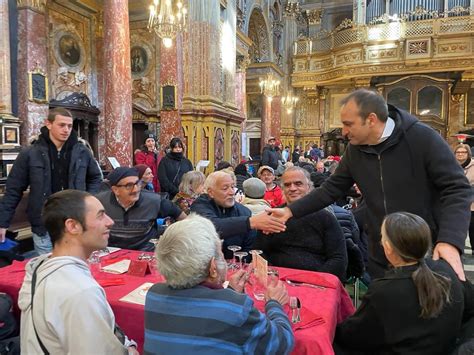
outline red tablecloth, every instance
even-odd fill
[[[301,304],[323,320],[313,326],[295,331],[296,342],[293,354],[314,354],[329,355],[333,354],[332,343],[336,325],[354,312],[354,308],[348,295],[336,276],[328,274],[282,268],[276,268],[279,272],[279,277],[283,278],[297,275],[308,279],[317,278],[335,286],[332,288],[319,289],[308,287],[296,287],[288,286],[289,296],[296,296],[301,300]],[[120,301],[118,300],[146,282],[163,282],[164,280],[161,275],[148,275],[144,277],[138,277],[127,275],[118,275],[99,273],[96,278],[103,280],[108,279],[114,280],[123,278],[125,284],[114,286],[108,286],[104,288],[109,302],[114,312],[116,321],[128,336],[139,344],[140,352],[144,341],[144,315],[143,306]],[[19,291],[25,274],[24,269],[26,262],[15,262],[11,266],[0,269],[0,291],[9,294],[13,299],[16,307]],[[125,257],[133,260],[137,259],[139,252],[121,250],[104,258],[112,258],[117,261]],[[255,301],[256,307],[263,311],[264,301]],[[18,307],[16,313],[19,314]]]

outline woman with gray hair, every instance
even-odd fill
[[[219,238],[212,222],[192,213],[187,219],[171,225],[159,240],[156,251],[157,262],[159,271],[166,279],[166,284],[158,283],[151,287],[146,296],[145,309],[145,337],[144,352],[152,354],[197,353],[269,353],[288,354],[293,348],[294,336],[287,316],[282,307],[289,299],[284,283],[276,279],[270,280],[265,294],[266,306],[266,316],[253,306],[253,302],[243,291],[248,275],[244,270],[239,270],[230,277],[228,289],[222,286],[228,269],[222,253]]]
[[[189,215],[190,212],[190,207],[197,197],[203,192],[204,188],[205,176],[202,172],[198,171],[189,171],[183,175],[181,182],[179,186],[179,192],[175,196],[172,201],[184,212]]]

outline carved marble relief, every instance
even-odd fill
[[[249,50],[250,56],[252,62],[260,62],[269,61],[270,59],[269,37],[266,24],[263,16],[261,12],[257,9],[253,11],[253,12],[250,18],[249,23],[248,37],[252,40],[253,43]]]

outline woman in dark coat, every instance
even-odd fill
[[[459,279],[450,266],[443,260],[424,259],[431,247],[431,233],[428,224],[419,216],[405,212],[396,212],[387,216],[382,225],[382,245],[386,256],[393,268],[386,272],[385,276],[372,282],[359,307],[355,314],[337,326],[334,348],[337,354],[395,354],[440,355],[449,354],[454,346],[461,327],[464,307],[463,288]]]
[[[184,146],[180,138],[174,137],[170,143],[170,150],[161,161],[158,167],[158,177],[162,192],[167,192],[171,201],[179,191],[179,185],[184,174],[189,171],[193,170],[193,166],[190,160],[187,159],[183,154]]]

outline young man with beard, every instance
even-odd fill
[[[114,315],[107,301],[104,291],[93,278],[86,261],[92,252],[107,247],[110,229],[113,224],[112,219],[106,214],[102,205],[95,197],[86,192],[74,190],[65,190],[52,195],[47,199],[43,211],[44,226],[48,231],[53,244],[53,254],[43,255],[31,260],[26,267],[26,275],[19,296],[19,306],[22,313],[20,334],[22,354],[136,354],[136,344],[125,337],[119,339],[114,332],[116,327]]]
[[[15,161],[6,183],[6,192],[0,203],[0,242],[4,242],[6,230],[9,226],[17,207],[21,200],[24,191],[29,187],[28,210],[28,217],[31,225],[35,250],[39,254],[49,253],[52,247],[50,238],[41,220],[41,209],[46,198],[55,192],[67,189],[75,189],[94,193],[98,191],[102,178],[101,172],[94,158],[86,146],[79,142],[77,134],[73,129],[73,120],[72,115],[67,109],[57,108],[50,111],[45,126],[41,128],[41,134],[35,142],[22,150]]]

